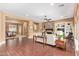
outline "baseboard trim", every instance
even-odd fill
[[[75,56],[79,56],[79,51],[75,51]]]
[[[34,39],[32,38],[27,38],[30,39]]]
[[[75,56],[78,56],[78,50],[79,52],[78,44],[79,46],[78,41],[77,39],[76,39],[74,39],[75,47]]]
[[[5,44],[5,41],[1,41],[3,42],[0,42],[0,46],[3,44]]]

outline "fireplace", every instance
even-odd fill
[[[53,33],[53,29],[45,29],[47,34],[52,34]]]

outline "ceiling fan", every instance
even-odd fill
[[[47,18],[47,16],[44,16],[44,20],[48,22],[52,19],[51,18]]]
[[[62,4],[58,5],[58,7],[63,7],[64,5],[65,4]]]

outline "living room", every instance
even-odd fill
[[[35,55],[40,56],[38,55],[45,56],[51,56],[49,55],[54,56],[52,55],[58,56],[62,56],[60,55],[66,56],[64,55],[69,56],[79,55],[77,53],[78,51],[77,40],[75,41],[76,37],[78,39],[79,36],[78,35],[79,31],[78,33],[78,28],[79,24],[78,26],[79,20],[76,18],[78,18],[79,6],[78,4],[70,3],[53,3],[55,4],[47,3],[27,3],[21,4],[23,3],[16,4],[18,3],[12,4],[3,3],[1,4],[0,2],[0,8],[1,6],[0,11],[1,11],[0,14],[0,55],[4,55],[7,56],[5,55],[12,56],[10,55],[19,56],[37,56]],[[25,6],[27,7],[24,7]]]

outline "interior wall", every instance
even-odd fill
[[[74,23],[73,22],[74,18],[69,18],[65,19],[62,19],[54,21],[49,22],[52,24],[54,31],[55,33],[56,31],[56,27],[55,26],[56,24],[60,24],[70,22],[72,25],[72,31],[74,34]],[[44,23],[43,24],[44,26]],[[54,24],[54,25],[53,26],[53,24]]]
[[[79,4],[75,4],[74,17],[74,37],[75,49],[75,55],[79,55]]]
[[[5,20],[5,22],[14,23],[21,23],[15,20],[9,19],[11,20]]]
[[[60,20],[54,22],[55,24],[55,32],[57,32],[56,29],[56,24],[62,24],[67,25],[67,23],[70,23],[71,24],[73,35],[74,33],[74,29],[73,31],[74,27],[73,22],[74,19],[72,18],[69,18]]]
[[[19,28],[20,26],[23,27],[22,26],[21,21],[17,20],[13,18],[6,17],[5,24],[5,30],[6,32],[5,33],[10,29],[8,28],[10,24],[13,24],[17,26],[17,33],[15,33],[21,35],[22,34],[22,28],[21,29]],[[20,32],[19,30],[20,30],[21,30]]]
[[[77,13],[76,17],[77,21],[76,23],[78,24],[76,24],[77,30],[77,34],[76,32],[77,38],[78,40],[79,36],[79,5],[78,3]]]
[[[9,18],[7,18],[6,22],[13,23],[24,24],[26,21],[28,24],[28,30],[27,28],[28,34],[27,32],[28,38],[32,38],[34,33],[33,27],[34,23],[33,21],[22,20],[21,18],[21,20],[14,18],[15,19]],[[24,26],[26,27],[25,24]],[[9,17],[9,16],[8,15],[8,17]]]
[[[5,14],[1,12],[0,13],[0,42],[4,41],[5,39]]]
[[[14,23],[19,25],[17,26],[21,25],[22,26],[21,31],[22,29],[22,35],[24,35],[28,37],[29,36],[31,35],[29,34],[33,29],[30,31],[28,27],[29,27],[29,26],[32,22],[33,21],[21,20],[14,18],[9,18],[9,15],[6,19],[6,22],[9,23]],[[31,23],[30,24],[30,22],[31,22]],[[28,26],[28,24],[29,24],[29,25]],[[31,26],[32,26],[32,25],[31,24]],[[19,30],[19,29],[18,28],[18,30]]]
[[[28,32],[29,38],[33,38],[33,36],[35,33],[42,32],[42,23],[37,23],[37,27],[36,25],[37,29],[35,32],[34,28],[35,22],[31,21],[29,21],[28,30]]]
[[[29,38],[32,38],[33,36],[33,32],[34,34],[33,29],[33,22],[31,20],[28,25],[28,32]]]
[[[43,27],[41,22],[40,24],[39,22],[39,27],[38,31],[41,32],[43,31],[43,28],[41,27]]]
[[[77,6],[76,10],[77,8],[76,13],[74,17],[75,23],[75,43],[76,51],[76,55],[79,55],[79,4],[77,4]]]
[[[21,21],[28,21],[29,24],[28,24],[28,36],[29,36],[29,38],[32,38],[33,37],[33,34],[34,32],[33,32],[33,21],[29,21],[29,19],[27,18],[18,17],[8,13],[0,12],[0,42],[5,40],[5,22],[20,23]],[[11,18],[15,18],[11,20],[9,19],[9,20],[6,20],[6,16]],[[19,20],[20,22],[16,21],[16,20]],[[16,20],[13,20],[16,19]]]
[[[79,43],[79,20],[78,18],[77,29],[77,35],[78,43]],[[79,44],[78,44],[78,48],[79,48]]]

